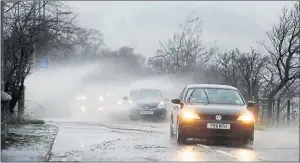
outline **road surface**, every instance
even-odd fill
[[[63,121],[56,120],[52,123],[58,126],[59,130],[52,149],[52,153],[50,157],[50,161],[299,161],[299,132],[269,131],[257,131],[255,137],[255,141],[253,145],[248,147],[241,147],[229,145],[195,144],[195,142],[185,145],[178,145],[175,140],[171,140],[169,134],[168,122],[150,122],[142,121],[133,123],[129,121],[115,122],[76,122],[67,120]]]

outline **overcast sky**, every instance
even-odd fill
[[[243,50],[249,50],[250,47],[258,47],[257,41],[266,39],[265,31],[271,28],[273,24],[278,23],[278,17],[281,13],[281,10],[283,6],[292,7],[292,1],[209,1],[126,1],[122,2],[112,1],[68,1],[67,4],[71,7],[74,12],[78,13],[77,23],[81,26],[100,30],[104,34],[105,44],[110,48],[115,49],[124,46],[129,46],[135,48],[135,51],[148,57],[154,55],[159,46],[159,40],[163,41],[172,36],[174,32],[178,31],[178,23],[183,22],[187,16],[192,13],[197,14],[204,21],[203,32],[203,42],[207,45],[215,41],[220,45],[222,49],[227,50],[233,48],[239,48]]]

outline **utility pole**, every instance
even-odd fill
[[[4,65],[3,67],[4,60],[3,62],[4,58],[4,34],[3,30],[4,26],[3,23],[4,25],[4,1],[1,1],[1,48],[2,46],[1,51],[1,91],[4,91],[4,81],[3,77],[4,77],[3,73],[4,71],[3,72]]]
[[[46,3],[46,1],[42,1],[43,3],[43,19],[45,22],[45,9],[47,1]]]
[[[32,56],[33,62],[33,66],[35,69],[36,63],[36,51],[35,53],[36,49],[36,43],[34,40],[33,47],[33,52]],[[34,15],[33,20],[34,18],[34,24],[36,27],[36,1],[33,2],[34,8]]]
[[[40,20],[41,14],[41,2],[43,1],[38,1],[38,3],[39,9],[38,7],[39,18]]]

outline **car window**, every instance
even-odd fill
[[[189,89],[185,98],[185,101],[189,103],[200,103],[219,104],[224,104],[239,105],[243,105],[245,104],[242,97],[239,92],[235,90],[215,88],[214,89],[210,88],[192,88],[194,89]]]
[[[132,94],[132,98],[136,100],[141,100],[156,99],[162,99],[162,95],[161,91],[157,90],[138,90],[140,91],[136,91]]]
[[[186,89],[186,86],[181,92],[179,96],[180,99],[183,99],[183,96]]]
[[[131,98],[133,95],[133,91],[131,91],[129,97]]]
[[[244,102],[241,96],[238,91],[234,90],[224,89],[205,89],[205,90],[207,93],[211,103],[231,104],[235,104],[242,105],[244,104]]]

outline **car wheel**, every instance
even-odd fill
[[[170,129],[169,127],[170,134],[170,138],[174,138],[175,136],[173,130],[172,122],[172,118],[170,118]]]
[[[184,144],[185,143],[187,139],[182,132],[180,126],[179,128],[179,123],[178,121],[176,128],[176,133],[177,143],[180,144]]]
[[[165,121],[166,119],[166,114],[164,114],[161,116],[161,120]]]
[[[246,139],[248,140],[243,140],[242,144],[245,145],[253,145],[253,140],[251,139]]]
[[[170,138],[174,138],[175,134],[174,136],[172,125],[171,124],[169,129],[170,133]]]
[[[132,114],[130,114],[129,119],[132,121],[137,121],[138,120],[136,116]]]

